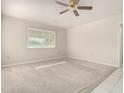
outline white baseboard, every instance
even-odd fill
[[[27,64],[32,63],[40,62],[44,61],[57,59],[64,58],[73,58],[79,60],[88,61],[89,62],[101,64],[115,67],[120,67],[118,65],[114,65],[105,63],[101,63],[93,60],[86,59],[78,57],[66,56],[61,57],[49,58],[40,60],[36,60],[27,62],[23,62],[19,63],[11,64],[1,66],[3,69],[3,67],[7,67],[14,66]]]
[[[89,62],[101,64],[111,66],[116,67],[120,67],[118,65],[114,65],[105,63],[101,63],[97,61],[87,59],[79,57],[77,57],[67,56],[67,58],[73,58],[79,60],[88,61]]]
[[[16,63],[5,65],[1,66],[3,69],[3,67],[7,67],[14,66],[27,64],[32,63],[40,62],[44,61],[57,59],[63,58],[67,57],[65,56],[61,57],[50,58],[39,60],[35,60],[27,62]]]

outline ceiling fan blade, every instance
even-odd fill
[[[81,9],[88,10],[92,10],[94,8],[91,6],[79,6],[76,8]]]
[[[75,0],[76,4],[80,3],[79,2],[79,0]]]
[[[76,0],[78,4],[79,1],[80,0]]]
[[[69,6],[69,5],[58,1],[55,3],[65,6]]]
[[[62,14],[68,11],[69,11],[69,9],[65,9],[67,10],[64,10],[58,14]]]
[[[75,16],[79,16],[79,14],[77,10],[72,11],[74,12]]]

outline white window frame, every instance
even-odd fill
[[[44,49],[45,48],[49,49],[56,48],[56,41],[57,43],[56,36],[56,32],[52,30],[47,30],[39,28],[38,28],[31,27],[27,28],[27,43],[26,41],[27,46],[25,46],[29,49]],[[29,48],[28,45],[29,33],[30,35],[30,30],[38,31],[43,32],[50,32],[54,33],[55,39],[55,46],[51,47],[48,47],[44,46],[46,47],[34,48]]]

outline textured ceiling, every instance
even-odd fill
[[[5,15],[10,16],[27,20],[37,22],[46,24],[55,26],[64,28],[68,28],[79,25],[83,24],[100,19],[106,17],[118,14],[122,14],[122,10],[123,4],[122,6],[123,0],[80,0],[79,5],[91,5],[94,7],[93,10],[88,11],[86,10],[79,10],[80,15],[79,17],[75,17],[72,11],[70,11],[64,14],[60,15],[59,12],[66,8],[66,7],[56,4],[55,0],[2,0],[2,14]],[[58,0],[65,3],[69,2],[66,0]]]

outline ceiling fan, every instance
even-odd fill
[[[68,7],[68,8],[60,12],[59,14],[62,14],[70,10],[72,10],[75,16],[79,16],[79,14],[77,10],[79,9],[86,10],[92,10],[94,8],[91,6],[78,6],[78,4],[79,0],[69,0],[69,4],[66,4],[59,1],[56,1],[56,3],[64,6]]]

